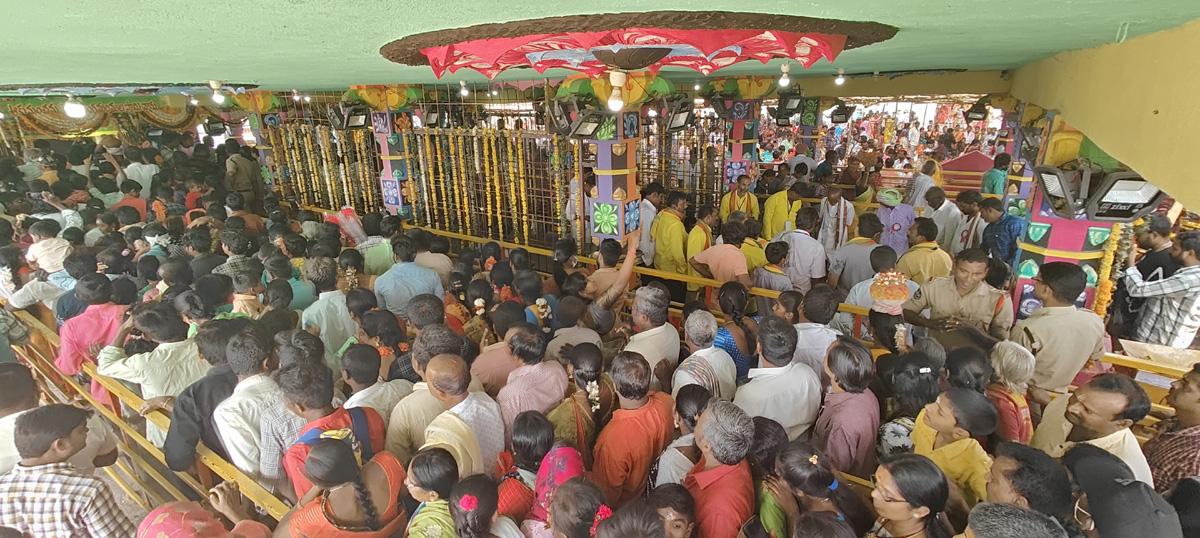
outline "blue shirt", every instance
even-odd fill
[[[311,282],[304,280],[300,280],[294,276],[287,280],[292,289],[293,293],[293,298],[288,307],[291,310],[305,310],[317,300],[317,296],[315,287]]]
[[[1022,219],[1006,212],[998,221],[990,224],[985,228],[981,248],[992,257],[1003,261],[1013,267],[1015,266],[1018,243],[1026,228],[1026,222]]]
[[[379,308],[390,311],[402,318],[407,319],[406,312],[409,302],[413,297],[423,294],[432,294],[440,299],[444,297],[444,290],[439,275],[434,271],[411,262],[398,262],[376,279],[374,287]]]

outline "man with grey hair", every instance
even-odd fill
[[[1010,504],[986,502],[977,505],[969,512],[968,525],[963,535],[968,538],[1008,538],[1012,537],[1031,538],[1067,538],[1068,534],[1059,523],[1047,516],[1035,511]]]
[[[680,347],[677,330],[667,322],[671,298],[669,292],[656,285],[646,285],[637,290],[632,307],[632,322],[637,332],[630,339],[623,351],[640,353],[653,369],[654,374],[651,384],[651,390],[663,390],[664,384],[668,383],[678,362]]]
[[[673,397],[677,396],[681,387],[691,384],[702,385],[716,398],[728,401],[733,399],[736,386],[736,366],[727,352],[713,345],[718,329],[717,321],[709,311],[699,310],[689,315],[684,323],[685,343],[691,355],[683,361],[675,371],[671,387]]]
[[[699,536],[712,537],[737,537],[740,527],[754,514],[755,490],[748,463],[744,460],[752,444],[755,430],[753,420],[739,407],[730,402],[713,398],[698,419],[695,434],[696,445],[702,456],[700,461],[688,474],[683,483],[695,500]]]

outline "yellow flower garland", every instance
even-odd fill
[[[524,148],[524,140],[522,136],[522,130],[518,127],[515,134],[518,146],[517,158],[519,173],[519,182],[521,206],[521,221],[523,225],[523,233],[522,238],[525,245],[530,244],[529,230],[530,226],[528,199],[528,194],[527,175],[525,167]]]
[[[563,204],[564,194],[562,187],[561,153],[559,145],[559,137],[556,133],[551,139],[552,146],[551,161],[553,168],[551,172],[552,176],[554,195],[554,202],[556,225],[556,235],[560,238],[565,235]]]
[[[1112,230],[1105,244],[1105,252],[1101,260],[1098,278],[1097,290],[1093,307],[1093,311],[1102,318],[1106,316],[1107,310],[1111,303],[1114,283],[1111,279],[1112,275],[1113,263],[1121,236],[1122,225],[1118,223],[1113,225]]]
[[[582,178],[583,163],[582,162],[583,142],[579,141],[573,141],[575,148],[575,153],[574,166],[575,164],[574,176],[579,182],[579,186],[576,192],[575,207],[577,232],[577,247],[583,253],[585,232],[584,216],[588,208],[584,208],[584,189]]]
[[[475,231],[472,225],[472,204],[470,188],[467,171],[467,155],[465,143],[465,135],[460,128],[457,138],[458,146],[459,162],[458,166],[459,170],[457,181],[460,185],[463,195],[462,213],[465,220],[466,233],[469,235],[474,235]]]
[[[508,145],[507,157],[509,173],[508,181],[510,185],[518,179],[516,166],[517,166],[514,147],[514,140],[511,131],[505,133],[505,137]],[[511,220],[515,214],[519,209],[519,200],[512,197],[511,206],[509,214]],[[512,227],[515,236],[516,225],[514,223]],[[511,186],[509,188],[511,193]]]
[[[485,211],[487,235],[488,238],[494,238],[494,225],[492,217],[492,207],[493,201],[490,170],[491,166],[491,154],[489,141],[490,135],[490,131],[486,130],[480,138],[482,154],[481,155],[482,159],[485,202]]]
[[[502,185],[502,173],[500,155],[500,144],[497,138],[496,130],[492,130],[489,137],[489,142],[491,146],[491,177],[488,183],[489,187],[494,189],[494,208],[493,216],[496,222],[496,234],[494,238],[499,240],[503,238],[504,227],[502,217],[502,206],[503,200],[501,187]]]

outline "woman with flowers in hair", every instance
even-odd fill
[[[450,512],[454,522],[457,538],[523,538],[521,531],[513,521],[506,516],[497,514],[499,500],[496,482],[484,475],[473,475],[462,480],[452,489],[449,501]]]
[[[521,524],[522,533],[529,538],[556,538],[550,521],[553,502],[559,502],[559,492],[566,483],[573,481],[584,482],[585,471],[580,453],[573,447],[560,444],[553,447],[539,465],[536,482],[534,503],[527,518]],[[596,505],[602,504],[603,497],[593,484],[591,489],[596,489],[597,500]]]
[[[579,449],[584,458],[585,467],[591,468],[592,454],[597,433],[611,417],[616,400],[614,383],[603,371],[603,356],[599,347],[591,343],[584,343],[573,346],[564,346],[561,355],[570,359],[567,371],[571,383],[569,396],[546,416],[554,426],[554,438],[558,441],[569,443]]]
[[[874,522],[872,515],[863,501],[845,482],[839,479],[839,474],[825,454],[808,442],[796,441],[787,445],[778,455],[773,475],[766,479],[767,489],[788,517],[789,530],[804,512],[826,512],[849,524],[855,531],[855,535],[861,535],[869,530]]]
[[[556,538],[590,538],[595,536],[598,524],[612,516],[612,509],[604,504],[604,497],[598,486],[582,478],[572,478],[560,486],[551,503],[549,523],[550,528]]]

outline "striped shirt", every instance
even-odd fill
[[[1200,265],[1181,268],[1170,277],[1146,283],[1136,267],[1125,270],[1123,278],[1131,297],[1147,299],[1138,317],[1137,327],[1134,339],[1138,341],[1184,349],[1190,346],[1200,326]]]
[[[1177,481],[1183,478],[1200,476],[1200,425],[1176,431],[1171,430],[1178,425],[1177,419],[1168,419],[1159,423],[1157,435],[1145,443],[1143,448],[1153,476],[1156,490],[1162,493],[1174,486]]]
[[[29,467],[17,466],[8,474],[0,478],[0,526],[11,527],[29,536],[44,538],[107,537],[133,537],[137,528],[118,506],[109,487],[98,478],[80,473],[72,464],[63,462]]]

